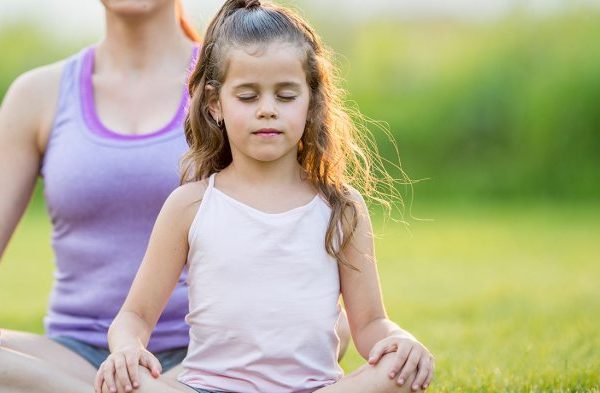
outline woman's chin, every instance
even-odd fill
[[[107,10],[108,11],[114,14],[125,17],[139,17],[144,16],[162,6],[173,3],[173,0],[101,0]]]

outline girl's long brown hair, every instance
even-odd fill
[[[325,239],[325,249],[340,263],[353,269],[342,252],[351,239],[356,229],[360,209],[352,187],[356,187],[362,194],[389,209],[390,205],[401,200],[395,188],[394,179],[385,171],[363,117],[358,111],[348,109],[344,104],[345,93],[339,86],[335,69],[330,60],[330,55],[313,29],[296,13],[286,8],[272,4],[262,4],[256,0],[227,0],[208,26],[198,63],[190,78],[189,89],[191,100],[185,123],[185,135],[190,148],[182,160],[182,183],[200,180],[226,168],[232,161],[230,146],[222,125],[218,124],[210,114],[208,104],[217,95],[226,75],[227,52],[229,48],[256,44],[263,45],[276,41],[297,44],[304,54],[304,67],[310,92],[310,101],[307,124],[298,146],[297,160],[305,171],[308,179],[330,204],[332,211]]]

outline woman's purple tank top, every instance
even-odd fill
[[[50,337],[64,335],[98,346],[107,347],[107,329],[123,303],[143,257],[154,222],[166,198],[179,185],[178,162],[187,148],[182,125],[188,98],[184,85],[180,106],[171,121],[161,129],[147,135],[129,136],[116,133],[108,129],[101,123],[95,110],[92,80],[95,48],[87,48],[66,61],[61,81],[58,107],[41,169],[46,203],[53,225],[52,244],[56,260],[55,280],[45,321],[46,334]],[[188,328],[184,320],[188,311],[187,292],[184,272],[150,339],[149,350],[156,351],[188,346]],[[197,47],[192,57],[195,61],[198,52]]]

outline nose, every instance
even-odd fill
[[[265,97],[259,101],[259,105],[257,109],[257,118],[262,119],[277,119],[278,115],[277,111],[276,104],[273,99]]]

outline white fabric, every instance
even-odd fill
[[[265,213],[235,200],[214,187],[213,174],[189,233],[188,278],[190,311],[186,318],[190,328],[190,344],[180,381],[191,386],[211,390],[245,393],[311,392],[340,378],[343,374],[337,362],[339,342],[335,329],[339,316],[339,275],[337,263],[325,250],[325,235],[332,209],[319,195],[303,206],[278,214]]]

